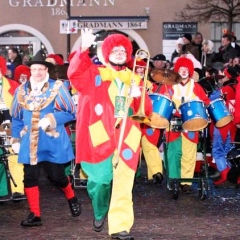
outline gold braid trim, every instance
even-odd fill
[[[40,111],[49,105],[54,99],[58,93],[58,92],[60,88],[63,84],[62,82],[57,80],[54,84],[53,88],[50,95],[47,100],[39,105],[40,106],[34,107],[33,111],[30,104],[28,104],[28,98],[25,97],[27,93],[24,89],[24,84],[19,87],[19,89],[17,97],[19,103],[21,107],[30,111],[32,111],[31,127],[30,132],[30,164],[32,165],[36,165],[37,163],[37,149],[39,137],[39,130],[38,123],[40,119]],[[46,92],[49,87],[49,83],[46,83],[43,88],[42,93]],[[52,136],[53,136],[57,137],[58,135],[54,128],[53,130],[52,128],[53,133]],[[29,89],[28,94],[29,95],[30,94],[30,90]],[[48,133],[48,135],[51,135],[51,134]]]

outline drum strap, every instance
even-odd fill
[[[163,84],[159,83],[157,89],[156,88],[156,93],[159,93],[160,89],[162,85]]]
[[[194,99],[195,95],[193,91],[194,85],[194,80],[192,79],[190,79],[189,83],[188,83],[184,86],[180,85],[182,84],[177,84],[173,86],[174,92],[173,98],[172,99],[175,103],[177,108],[179,107],[182,102],[182,98],[184,98],[184,101],[188,101],[192,99]]]

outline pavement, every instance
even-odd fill
[[[135,221],[131,233],[137,240],[197,240],[201,239],[208,240],[235,240],[240,239],[239,215],[240,215],[240,188],[216,189],[209,180],[209,187],[206,199],[202,201],[199,197],[197,184],[193,183],[191,194],[185,194],[180,191],[177,199],[173,200],[172,192],[167,189],[166,177],[162,185],[155,185],[153,182],[146,179],[146,175],[144,172],[134,185],[133,194]],[[106,219],[105,227],[102,232],[98,233],[92,230],[92,223],[93,217],[91,205],[86,189],[77,187],[76,191],[79,199],[82,205],[82,214],[76,218],[72,218],[68,204],[62,192],[46,179],[45,174],[41,174],[40,185],[41,208],[43,227],[23,228],[20,225],[21,220],[25,219],[29,212],[27,201],[23,200],[19,202],[8,201],[0,204],[0,240],[85,240],[111,239],[108,234],[108,225]]]

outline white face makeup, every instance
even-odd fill
[[[184,67],[180,67],[178,72],[183,79],[187,79],[189,76],[189,72],[188,68]]]
[[[110,53],[109,57],[109,61],[114,63],[115,64],[121,64],[125,63],[127,58],[127,54],[125,48],[122,46],[116,46],[118,47],[114,47]]]

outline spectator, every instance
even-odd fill
[[[12,63],[16,69],[17,66],[22,64],[22,60],[21,56],[20,56],[17,48],[9,48],[8,51],[8,62]]]
[[[179,54],[181,50],[183,45],[184,45],[183,39],[182,38],[178,38],[178,40],[176,42],[176,47],[174,51],[171,56],[171,63],[173,63],[174,58],[179,57]]]
[[[184,34],[182,38],[184,43],[183,47],[182,45],[182,50],[180,51],[180,55],[190,53],[198,60],[199,58],[199,52],[197,48],[197,47],[192,44],[192,36],[193,35],[185,33],[187,34]]]

